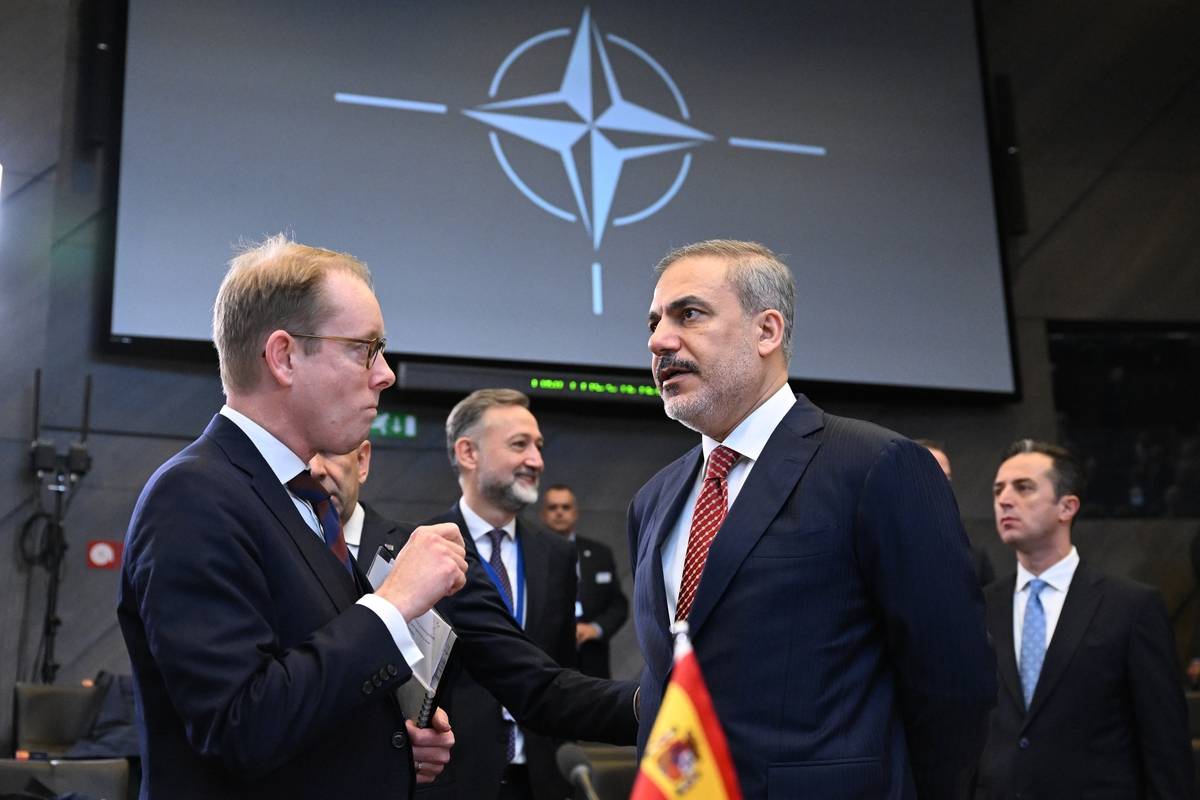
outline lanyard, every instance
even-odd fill
[[[519,532],[514,536],[514,543],[516,550],[516,581],[513,587],[516,605],[515,611],[503,590],[499,575],[492,567],[488,561],[480,560],[490,579],[497,589],[506,608],[516,621],[520,627],[524,628],[525,580],[525,573],[523,549]]]

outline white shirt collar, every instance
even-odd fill
[[[1063,592],[1067,591],[1080,561],[1076,548],[1072,546],[1068,554],[1061,560],[1038,575],[1034,575],[1018,562],[1017,568],[1016,591],[1021,592],[1027,587],[1028,583],[1036,578],[1041,580],[1057,591]]]
[[[786,381],[778,390],[734,428],[722,443],[706,435],[702,437],[702,446],[705,463],[713,450],[721,443],[734,450],[743,457],[752,461],[757,460],[771,435],[778,425],[795,403],[796,397]]]
[[[464,497],[460,497],[459,507],[466,523],[472,539],[477,541],[486,536],[494,527],[469,507]],[[504,525],[500,527],[511,541],[515,538],[515,516]]]
[[[343,534],[347,545],[358,547],[361,541],[361,537],[365,518],[365,512],[361,504],[356,504],[355,508],[351,516],[343,525]]]
[[[258,423],[226,404],[218,412],[239,427],[251,441],[264,459],[281,484],[285,484],[300,473],[308,469],[307,465],[292,451]]]

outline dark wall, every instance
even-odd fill
[[[947,440],[963,515],[971,538],[989,548],[1001,572],[1012,560],[993,534],[989,490],[997,451],[1013,438],[1057,436],[1045,336],[1046,319],[1200,320],[1200,51],[1200,4],[1149,1],[1127,4],[984,2],[990,69],[1010,77],[1023,170],[1027,231],[1008,240],[1017,347],[1024,395],[1020,402],[985,405],[890,403],[813,395],[829,411],[872,419],[909,435]],[[9,746],[8,696],[14,679],[28,677],[43,615],[46,574],[23,565],[18,550],[22,525],[33,509],[28,456],[34,368],[44,370],[42,417],[61,446],[76,435],[84,374],[94,376],[90,448],[96,464],[79,488],[67,519],[68,550],[61,598],[60,681],[73,682],[101,670],[128,670],[113,612],[118,574],[84,567],[85,541],[121,538],[138,490],[155,467],[200,431],[222,400],[214,368],[173,361],[103,355],[96,344],[107,289],[103,262],[112,210],[105,207],[103,154],[82,142],[77,117],[80,101],[78,4],[65,0],[11,0],[0,7],[0,161],[4,166],[0,230],[0,519],[0,589],[6,597],[0,615],[0,752]],[[695,442],[692,435],[656,414],[621,417],[534,406],[548,440],[546,480],[577,485],[583,512],[581,531],[609,541],[624,562],[623,509],[644,479]],[[417,521],[451,504],[458,494],[442,449],[440,429],[448,402],[399,396],[393,400],[418,418],[417,439],[380,442],[365,497],[393,516]],[[1194,583],[1184,554],[1197,521],[1088,521],[1082,523],[1077,537],[1083,554],[1108,568],[1157,583],[1181,620],[1192,612]],[[616,673],[630,677],[640,664],[629,626],[614,643]],[[937,308],[913,308],[929,320],[930,336],[939,336]]]

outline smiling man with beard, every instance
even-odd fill
[[[769,249],[755,243],[715,240],[679,248],[661,261],[648,317],[652,368],[668,416],[703,435],[699,445],[652,478],[633,499],[628,518],[638,638],[646,663],[641,682],[639,748],[644,750],[673,665],[671,623],[685,620],[746,798],[786,797],[963,798],[983,742],[988,709],[996,696],[995,662],[985,632],[983,606],[953,494],[934,459],[923,447],[878,426],[827,414],[788,387],[795,291],[791,273]]]
[[[562,666],[574,664],[575,642],[576,555],[573,544],[516,515],[537,500],[539,480],[544,467],[541,452],[544,441],[525,395],[510,389],[483,389],[470,394],[453,408],[446,421],[446,446],[463,494],[457,503],[436,520],[458,524],[469,552],[479,559],[512,615],[525,634]],[[456,743],[451,764],[424,796],[478,800],[482,798],[560,800],[572,792],[559,775],[554,761],[557,742],[519,726],[493,696],[466,673],[460,677],[443,703],[455,725]]]

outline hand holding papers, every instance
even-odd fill
[[[397,690],[397,697],[404,715],[422,728],[429,728],[430,720],[436,708],[437,691],[454,643],[457,637],[453,629],[433,608],[408,621],[408,631],[423,656],[417,663],[410,665],[414,676]],[[368,570],[368,579],[377,590],[384,585],[396,565],[391,553],[381,547]]]
[[[453,594],[465,585],[467,567],[463,540],[456,524],[444,523],[418,527],[391,563],[390,572],[374,590],[377,595],[390,602],[410,621],[424,613],[445,596]]]

